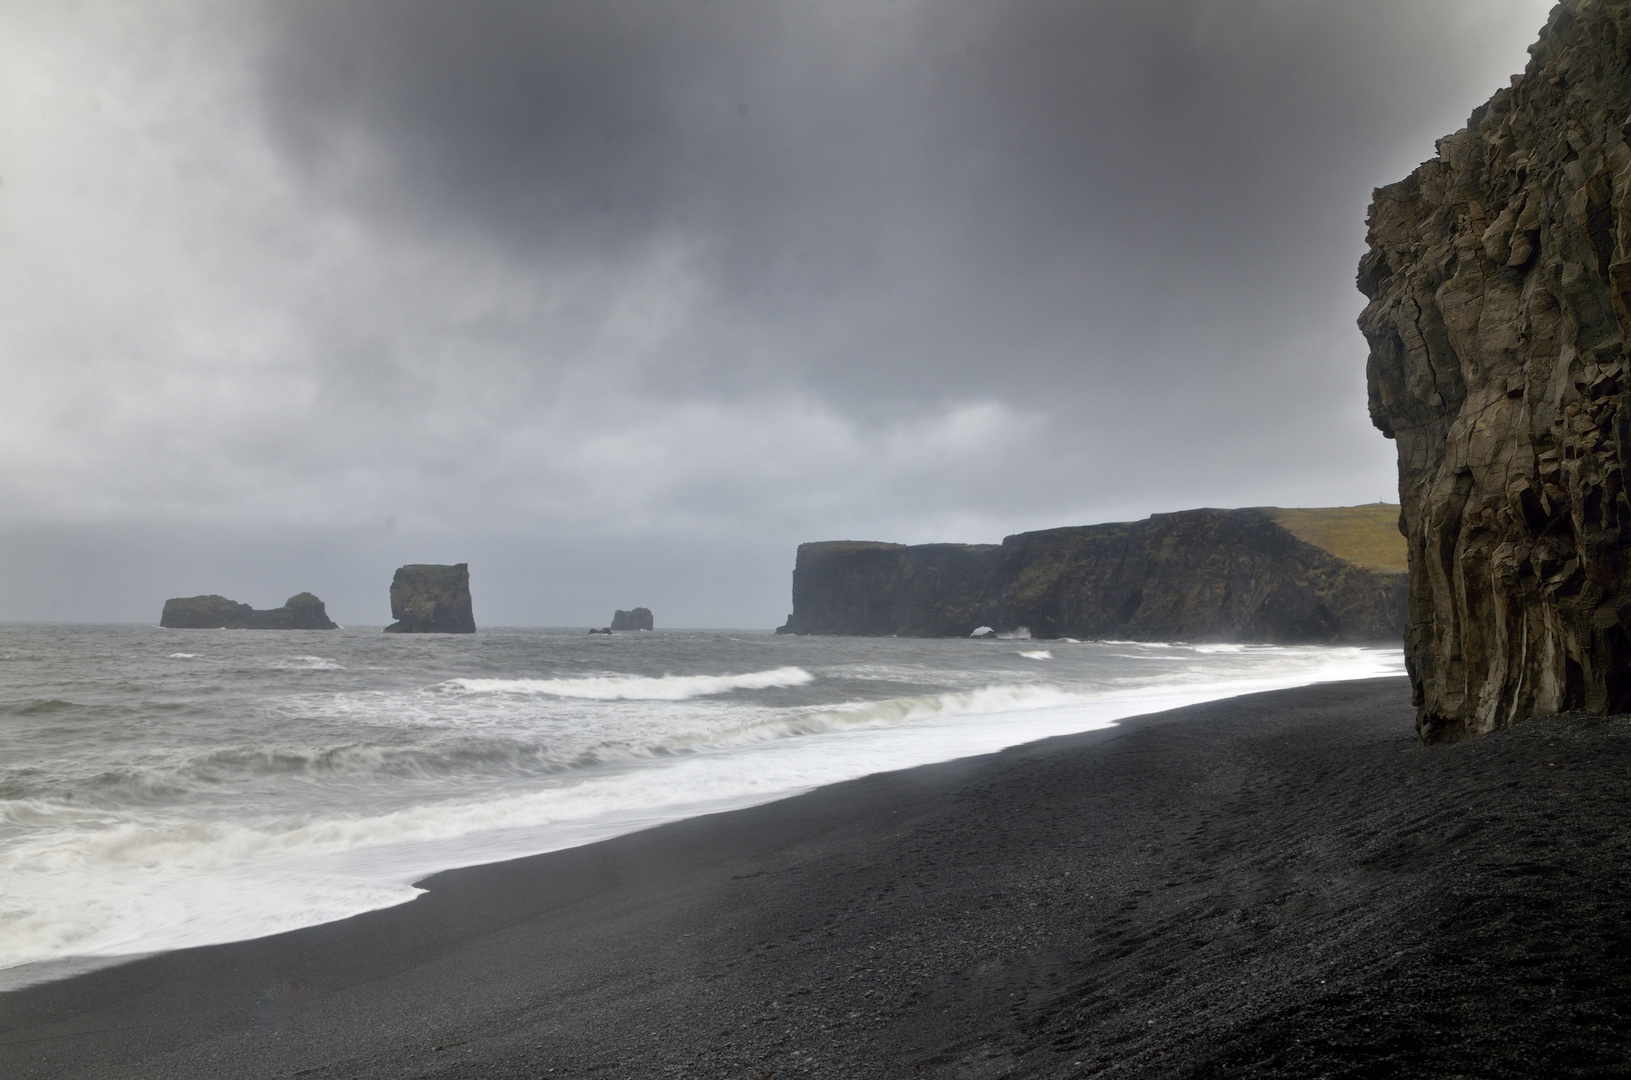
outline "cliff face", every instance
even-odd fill
[[[1405,576],[1357,566],[1293,535],[1263,510],[1193,510],[1156,516],[1139,522],[1056,529],[1010,536],[1000,545],[902,545],[860,542],[813,543],[799,546],[793,586],[794,612],[778,633],[931,636],[966,636],[981,625],[1008,632],[1025,626],[1037,637],[1300,643],[1397,639],[1403,629]]]
[[[1438,741],[1476,736],[1535,715],[1579,708],[1598,713],[1631,711],[1631,598],[1624,551],[1631,524],[1622,464],[1629,449],[1625,336],[1631,317],[1631,10],[1625,0],[1568,0],[1555,8],[1525,74],[1473,113],[1468,127],[1440,141],[1439,155],[1402,182],[1377,190],[1369,215],[1369,252],[1360,264],[1359,288],[1371,299],[1359,322],[1370,344],[1368,379],[1372,419],[1396,443],[1411,581],[1406,643],[1422,739]]]
[[[337,629],[337,625],[328,618],[325,606],[321,600],[309,592],[303,592],[289,598],[282,608],[259,610],[218,595],[205,595],[188,598],[173,598],[165,602],[159,625],[170,628],[286,629]]]
[[[637,607],[629,611],[618,609],[615,613],[609,628],[613,631],[650,631],[654,629],[654,621],[652,612],[648,609],[643,607]]]
[[[429,564],[408,564],[397,569],[390,588],[391,614],[397,621],[384,629],[388,633],[475,633],[467,563],[451,565]]]

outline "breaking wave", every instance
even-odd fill
[[[801,667],[786,666],[768,670],[737,675],[710,676],[706,675],[646,677],[622,675],[543,679],[499,679],[455,678],[440,685],[448,691],[475,694],[518,694],[596,700],[680,701],[743,690],[800,687],[812,682],[815,677]]]

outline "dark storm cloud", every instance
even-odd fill
[[[1370,187],[1403,176],[1522,62],[1546,0],[569,0],[269,0],[256,4],[0,4],[0,447],[0,564],[0,617],[149,617],[166,594],[234,590],[261,604],[316,587],[342,619],[377,620],[381,582],[399,561],[468,560],[483,583],[483,619],[519,623],[604,622],[611,605],[657,602],[664,623],[768,625],[784,616],[794,545],[815,538],[994,541],[1008,532],[1206,505],[1323,505],[1379,499],[1393,488],[1392,448],[1367,423],[1354,276]]]
[[[1151,371],[1253,363],[1249,329],[1276,320],[1294,334],[1355,256],[1363,191],[1388,177],[1374,163],[1377,132],[1399,130],[1432,74],[1434,13],[1395,3],[1296,4],[1275,0],[908,2],[809,4],[692,0],[665,3],[363,2],[280,5],[265,71],[269,114],[284,147],[338,196],[420,229],[474,229],[524,262],[620,252],[669,234],[695,240],[726,304],[783,337],[782,363],[837,397],[979,393],[998,372],[1009,395],[1136,384]]]

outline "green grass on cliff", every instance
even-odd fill
[[[1359,565],[1385,571],[1402,572],[1407,571],[1407,550],[1404,538],[1398,531],[1399,505],[1379,503],[1349,507],[1291,509],[1270,507],[1264,508],[1276,522],[1299,538]]]

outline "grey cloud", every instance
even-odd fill
[[[1000,5],[879,0],[825,5],[716,0],[655,3],[392,2],[277,4],[264,69],[269,122],[290,154],[339,197],[397,227],[474,230],[524,264],[621,253],[669,235],[691,240],[724,310],[780,339],[780,377],[800,378],[848,406],[984,394],[998,370],[1004,394],[1039,398],[1110,385],[1135,395],[1151,371],[1180,372],[1205,363],[1251,367],[1239,323],[1281,322],[1294,332],[1350,273],[1367,188],[1389,177],[1376,166],[1378,144],[1464,105],[1422,119],[1421,97],[1462,89],[1465,74],[1441,56],[1462,4],[1288,4],[1272,0],[1024,0]],[[729,345],[700,337],[687,379],[723,365],[722,385],[745,376]],[[354,153],[377,166],[348,172]]]
[[[1202,505],[1368,501],[1389,492],[1392,449],[1367,425],[1353,277],[1370,187],[1400,177],[1518,65],[1547,8],[1543,0],[1006,0],[558,0],[279,0],[249,7],[177,0],[152,16],[144,6],[0,7],[0,107],[11,142],[0,150],[0,379],[0,553],[42,567],[38,582],[0,582],[0,617],[94,610],[96,571],[129,570],[123,617],[142,617],[147,594],[236,589],[258,604],[313,587],[347,619],[369,622],[370,582],[406,559],[466,558],[506,600],[499,621],[588,622],[605,595],[697,622],[766,624],[783,616],[793,544],[832,536],[991,540],[1011,531]]]

